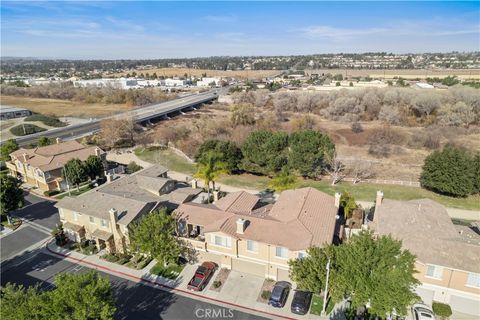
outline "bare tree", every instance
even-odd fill
[[[339,160],[337,155],[336,152],[332,155],[326,157],[326,165],[324,169],[325,172],[330,175],[332,179],[332,183],[331,184],[332,186],[336,184],[345,178],[345,165]]]
[[[369,162],[356,159],[353,162],[350,169],[350,173],[353,179],[353,183],[355,184],[363,180],[371,178],[375,175],[372,169],[372,164]]]

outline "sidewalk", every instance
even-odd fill
[[[202,300],[208,303],[218,304],[227,308],[235,309],[240,311],[244,311],[272,319],[328,319],[328,317],[321,317],[313,315],[299,316],[292,314],[289,307],[293,296],[293,292],[290,293],[288,301],[284,308],[280,309],[274,308],[262,303],[255,302],[264,279],[257,277],[238,279],[249,289],[247,293],[239,290],[238,283],[234,278],[229,285],[229,280],[227,280],[221,292],[215,292],[208,289],[213,282],[212,280],[203,292],[194,292],[186,289],[189,281],[196,269],[197,264],[187,264],[176,280],[172,280],[150,274],[149,270],[156,263],[153,261],[142,270],[137,270],[103,260],[97,255],[86,256],[78,252],[59,247],[51,241],[45,246],[48,254],[58,256],[82,265],[127,279],[136,282],[140,282],[157,287],[160,289],[191,298]],[[258,290],[252,290],[252,283]],[[226,286],[230,285],[230,289]],[[212,279],[217,275],[215,274]]]

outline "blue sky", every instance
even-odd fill
[[[480,51],[480,2],[214,2],[15,2],[1,1],[1,56],[15,56],[94,59],[193,57],[219,55],[276,55],[382,51],[399,53],[418,52]]]

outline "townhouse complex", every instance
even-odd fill
[[[178,233],[182,239],[186,240],[198,253],[198,259],[214,261],[221,267],[248,273],[277,280],[289,280],[288,260],[304,256],[307,248],[313,246],[323,246],[336,242],[340,236],[337,216],[339,205],[339,195],[335,198],[313,188],[303,188],[282,192],[275,204],[263,203],[259,197],[242,191],[231,193],[212,204],[183,203],[174,213],[178,223]]]
[[[64,142],[57,139],[56,144],[31,149],[21,148],[10,154],[11,160],[6,162],[7,167],[10,175],[18,178],[22,181],[30,185],[38,188],[42,191],[63,190],[67,189],[67,183],[62,177],[62,171],[65,164],[72,159],[77,158],[83,161],[93,154],[105,160],[106,154],[103,150],[96,146],[85,146],[75,140]]]
[[[480,314],[480,242],[469,241],[461,236],[453,224],[445,208],[436,202],[428,199],[405,201],[399,201],[383,199],[383,195],[380,191],[377,196],[373,222],[369,225],[378,235],[391,235],[395,238],[402,241],[403,247],[416,255],[416,276],[422,284],[417,288],[417,292],[425,303],[430,304],[434,301],[448,303],[452,309],[474,315]]]
[[[94,240],[99,251],[103,249],[111,253],[126,251],[129,243],[128,232],[129,225],[143,215],[161,207],[173,209],[181,203],[192,200],[200,193],[202,189],[191,189],[188,184],[178,182],[168,178],[167,169],[159,165],[156,165],[127,176],[115,178],[109,177],[107,183],[77,197],[65,197],[56,204],[64,230],[69,239],[76,242],[87,240]]]

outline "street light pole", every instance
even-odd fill
[[[328,261],[326,267],[327,273],[326,278],[326,282],[324,296],[323,306],[322,310],[322,314],[325,313],[326,307],[327,298],[328,290],[329,279],[330,269],[330,258],[328,258]]]

